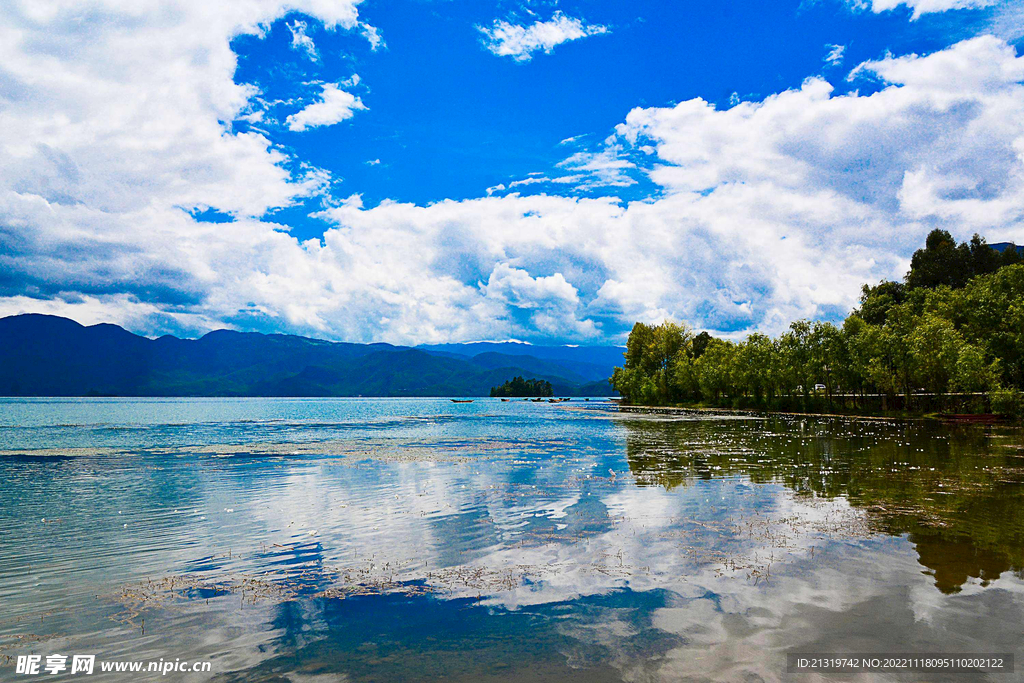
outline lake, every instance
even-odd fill
[[[788,653],[1015,653],[1020,660],[1024,629],[1024,438],[1013,428],[821,418],[730,416],[673,417],[618,413],[610,403],[577,399],[561,404],[481,399],[461,404],[432,399],[0,399],[0,680],[32,680],[14,673],[18,655],[95,654],[98,661],[204,661],[211,673],[107,674],[109,680],[334,681],[701,681],[854,680],[785,673]],[[870,680],[1021,680],[1014,674],[888,674]],[[46,679],[80,678],[64,672]]]

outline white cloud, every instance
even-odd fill
[[[360,23],[359,26],[361,33],[366,40],[370,43],[371,50],[376,51],[382,48],[386,47],[385,43],[378,28],[369,24],[364,23]]]
[[[319,100],[288,116],[285,122],[291,131],[303,131],[311,128],[332,125],[351,118],[357,110],[366,110],[365,106],[358,97],[340,88],[337,84],[327,83],[323,85]]]
[[[297,164],[261,133],[236,133],[230,125],[256,95],[254,88],[235,83],[231,37],[284,16],[285,6],[267,1],[224,5],[195,2],[172,16],[135,7],[128,22],[122,3],[99,4],[94,25],[79,26],[76,5],[0,4],[0,78],[4,83],[0,154],[0,313],[37,310],[122,322],[141,332],[230,325],[316,334],[334,338],[408,342],[500,338],[595,341],[623,333],[635,321],[671,316],[735,335],[749,329],[777,330],[795,317],[831,315],[852,306],[861,283],[901,274],[907,256],[932,226],[943,225],[963,239],[978,230],[991,239],[1024,242],[1024,63],[1005,42],[986,36],[930,55],[895,57],[864,64],[856,72],[883,81],[877,93],[836,96],[827,82],[813,78],[798,88],[720,111],[700,98],[669,107],[634,109],[602,149],[571,160],[572,175],[630,178],[644,172],[660,191],[643,201],[514,194],[418,205],[387,201],[367,208],[356,195],[321,214],[332,226],[321,238],[301,242],[263,214],[325,189],[326,174]],[[330,27],[357,28],[355,5],[309,2],[297,7]],[[208,208],[232,216],[226,223],[198,222],[189,211]],[[641,169],[625,157],[631,148],[648,150]]]
[[[87,13],[79,2],[4,2],[0,8],[0,77],[4,86],[4,124],[0,129],[0,161],[6,169],[1,187],[8,194],[4,203],[42,201],[51,210],[64,209],[103,214],[202,205],[241,215],[260,215],[270,207],[285,205],[310,191],[282,167],[286,159],[263,134],[234,132],[228,123],[241,114],[257,91],[251,86],[233,82],[237,59],[230,47],[231,38],[242,33],[261,33],[262,27],[293,9],[319,16],[328,29],[355,27],[356,1],[329,3],[319,0],[283,3],[267,0],[238,3],[184,3],[174,12],[162,11],[163,2],[141,0],[128,7],[113,0],[92,2]]]
[[[851,4],[859,8],[870,8],[871,12],[879,13],[893,10],[903,5],[913,11],[912,19],[916,20],[925,14],[943,12],[952,10],[973,9],[981,9],[998,4],[999,0],[852,0]]]
[[[842,63],[846,47],[843,45],[831,44],[826,46],[829,50],[823,60],[823,61],[830,66],[837,66]]]
[[[507,189],[511,190],[515,188],[533,185],[567,185],[580,183],[584,179],[584,175],[573,175],[557,176],[553,178],[542,175],[531,175],[525,178],[509,181]],[[502,189],[506,189],[504,185],[494,187],[494,190]]]
[[[1017,2],[1007,1],[993,9],[991,19],[989,23],[988,32],[1012,43],[1024,35],[1024,4]]]
[[[292,49],[303,52],[312,61],[319,62],[319,54],[312,38],[306,34],[307,26],[307,22],[296,20],[287,26],[292,35],[292,40],[291,45]]]
[[[624,187],[635,184],[635,180],[628,175],[627,170],[636,168],[635,164],[622,157],[621,149],[616,143],[607,144],[600,152],[577,152],[558,164],[560,168],[565,168],[589,178],[580,185],[585,188],[608,187]]]
[[[534,52],[541,50],[550,55],[555,46],[565,42],[581,39],[589,36],[607,33],[609,29],[605,26],[588,24],[582,19],[569,17],[558,10],[549,21],[538,21],[528,26],[497,20],[489,27],[477,27],[485,37],[485,45],[489,51],[498,56],[509,56],[520,62],[531,60]]]
[[[481,283],[481,289],[487,301],[502,304],[503,312],[496,317],[500,324],[506,315],[514,319],[516,314],[524,315],[526,319],[520,323],[536,332],[554,337],[567,335],[578,338],[596,337],[597,331],[592,321],[578,319],[579,299],[577,289],[568,282],[560,271],[548,276],[534,277],[527,271],[502,262],[496,265],[490,274],[486,283]]]

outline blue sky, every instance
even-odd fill
[[[860,283],[901,276],[910,254],[932,227],[1024,243],[1024,12],[1018,3],[992,0],[885,0],[752,3],[375,0],[251,0],[222,7],[194,0],[141,0],[130,8],[114,0],[16,2],[0,9],[0,161],[0,314],[47,311],[87,322],[114,321],[140,333],[196,335],[217,327],[298,333],[334,339],[407,343],[500,339],[593,344],[621,341],[633,322],[675,319],[734,339],[752,331],[778,332],[796,318],[839,320],[855,305]]]
[[[984,26],[996,8],[960,11],[954,23],[944,13],[926,15],[911,22],[912,10],[904,6],[888,12],[854,11],[841,1],[727,3],[663,2],[506,3],[399,0],[360,4],[360,17],[379,29],[387,47],[375,51],[356,33],[325,30],[321,22],[293,12],[275,22],[264,36],[240,36],[232,44],[240,59],[236,82],[257,84],[268,98],[285,99],[310,95],[309,81],[345,80],[358,73],[361,84],[353,89],[369,109],[340,124],[297,132],[279,131],[273,139],[295,151],[295,156],[335,173],[340,194],[359,193],[369,205],[386,199],[423,204],[444,199],[466,199],[484,195],[487,189],[539,173],[549,177],[568,175],[557,166],[577,151],[594,152],[633,107],[664,106],[699,97],[725,109],[736,99],[755,100],[799,85],[810,75],[825,75],[840,92],[877,88],[872,80],[845,81],[850,66],[887,54],[930,53]],[[497,57],[487,50],[481,30],[499,19],[528,24],[559,12],[608,29],[606,33],[563,43],[547,54],[540,50],[528,61]],[[628,187],[528,186],[516,188],[522,194],[541,192],[640,199],[658,191],[638,172],[629,174],[638,184]],[[300,237],[319,236],[327,225],[309,217],[315,201],[277,214]],[[289,27],[302,20],[318,54],[317,62],[292,46],[293,34]],[[843,60],[831,64],[824,61],[837,45]]]

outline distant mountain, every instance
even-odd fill
[[[551,346],[535,345],[519,342],[471,342],[463,343],[424,345],[416,347],[425,351],[448,353],[472,358],[487,353],[495,353],[510,356],[531,356],[537,359],[576,362],[611,368],[622,364],[625,347],[611,346]]]
[[[1024,245],[1016,245],[1010,242],[1002,242],[998,243],[994,243],[989,245],[994,250],[1001,253],[1010,247],[1014,247],[1020,254],[1024,255]]]
[[[615,364],[622,363],[622,349],[615,347],[561,347],[520,344],[453,344],[413,348],[379,344],[339,343],[288,335],[214,331],[198,339],[180,339],[171,335],[149,340],[111,324],[84,326],[66,318],[32,314],[0,318],[0,395],[29,396],[81,396],[85,395],[164,396],[486,396],[490,389],[518,375],[551,381],[557,395],[610,395],[608,380]]]

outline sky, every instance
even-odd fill
[[[63,315],[87,324],[112,321],[140,334],[196,336],[217,328],[301,334],[335,340],[408,344],[513,339],[535,343],[620,344],[635,321],[679,320],[726,338],[780,331],[799,318],[839,321],[856,305],[862,284],[900,277],[930,229],[1024,244],[1024,55],[1024,3],[993,0],[805,0],[790,2],[351,0],[8,0],[0,9],[0,315],[34,312]]]

